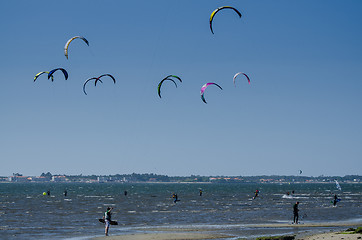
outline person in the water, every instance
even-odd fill
[[[176,203],[178,200],[179,202],[177,194],[173,193],[172,198],[174,199],[174,203]]]
[[[67,195],[67,190],[65,188],[64,193],[65,198]]]
[[[199,191],[199,196],[202,196],[202,192],[203,193],[201,189]]]
[[[254,200],[257,196],[258,197],[259,192],[258,188],[255,192],[255,196],[253,198]]]
[[[336,206],[337,202],[338,202],[338,198],[337,194],[334,195],[333,206]]]

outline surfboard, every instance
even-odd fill
[[[118,225],[118,222],[116,221],[110,221],[110,225]],[[104,223],[105,223],[105,220],[103,219],[99,219],[99,222]]]

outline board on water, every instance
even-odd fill
[[[336,202],[340,202],[342,200],[338,198],[336,201]],[[331,203],[334,203],[334,200],[332,200]]]
[[[118,222],[116,221],[110,221],[110,225],[118,225]],[[99,222],[104,223],[105,223],[105,220],[103,219],[99,219]]]

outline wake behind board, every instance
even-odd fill
[[[110,225],[118,225],[118,222],[116,221],[110,221]],[[105,220],[103,219],[99,219],[99,222],[104,223],[105,223]]]

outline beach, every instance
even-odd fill
[[[104,239],[111,240],[194,240],[215,239],[219,239],[226,238],[231,239],[230,236],[221,235],[215,234],[189,233],[145,233],[143,234],[136,234],[116,236],[94,238],[93,240],[106,240]],[[345,234],[338,232],[332,232],[326,233],[315,234],[307,236],[296,236],[295,240],[323,240],[354,240],[362,238],[362,234],[360,233],[349,234]]]
[[[360,239],[362,238],[362,234],[361,233],[349,234],[345,234],[338,232],[333,232],[329,233],[326,233],[318,234],[302,237],[298,237],[295,239],[300,240],[317,240],[321,239],[328,240],[353,240]]]
[[[222,240],[223,239],[238,239],[256,239],[260,238],[264,240],[271,239],[291,239],[287,237],[293,237],[297,240],[315,240],[320,239],[329,240],[337,240],[341,239],[348,240],[362,239],[362,234],[360,233],[347,232],[346,230],[352,226],[355,228],[362,226],[362,224],[353,225],[353,223],[341,222],[326,222],[324,223],[302,224],[295,225],[289,224],[266,224],[250,225],[249,228],[254,228],[259,231],[260,235],[259,237],[239,237],[231,232],[220,231],[220,229],[190,228],[186,229],[174,228],[175,229],[167,228],[161,228],[147,229],[147,232],[143,232],[111,236],[107,236],[92,238],[92,240],[172,240],[193,240],[216,239]],[[265,229],[279,229],[281,228],[289,228],[292,230],[298,230],[302,227],[304,230],[296,232],[293,234],[281,235],[269,233],[269,235],[265,235]],[[345,230],[336,230],[343,228]]]

